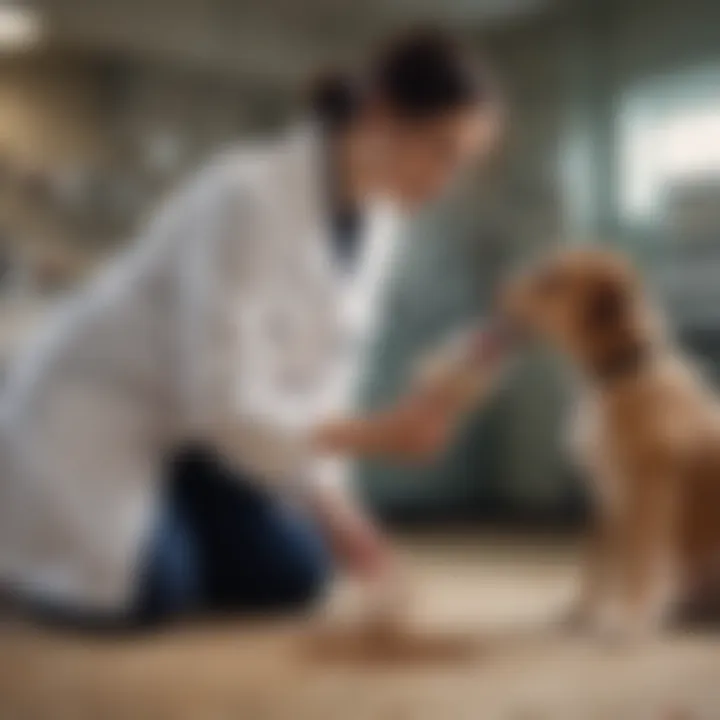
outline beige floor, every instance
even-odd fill
[[[311,652],[308,628],[269,626],[251,628],[225,623],[173,630],[158,637],[120,641],[89,641],[51,635],[6,621],[0,636],[0,720],[166,719],[217,720],[566,720],[684,720],[720,718],[720,639],[676,635],[638,647],[614,648],[566,637],[549,629],[549,622],[568,597],[572,587],[573,552],[543,545],[448,537],[409,543],[409,552],[421,591],[413,620],[434,651],[415,657],[360,657],[348,652],[327,656]],[[462,645],[447,644],[461,638]]]

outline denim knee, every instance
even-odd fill
[[[332,575],[331,562],[327,554],[317,552],[307,553],[296,556],[295,561],[292,566],[287,569],[278,589],[277,600],[280,607],[289,610],[301,610],[311,606],[323,596],[330,582]]]
[[[311,520],[293,512],[285,513],[278,510],[275,520],[274,530],[266,545],[267,553],[265,571],[268,582],[266,589],[276,608],[287,610],[300,610],[310,605],[320,598],[331,581],[333,573],[333,561],[325,539],[320,531]]]

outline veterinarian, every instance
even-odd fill
[[[94,626],[152,624],[183,614],[212,611],[291,611],[301,609],[321,592],[336,565],[368,581],[385,573],[393,561],[390,545],[353,497],[346,480],[347,457],[370,455],[424,457],[443,447],[453,415],[408,397],[375,415],[353,417],[349,406],[355,377],[377,313],[378,291],[394,250],[398,218],[437,198],[470,161],[487,154],[497,140],[498,112],[486,80],[449,39],[432,31],[404,35],[377,56],[358,80],[335,78],[317,86],[312,120],[265,144],[238,148],[218,159],[169,199],[134,246],[59,313],[20,356],[4,391],[1,416],[0,565],[3,582],[24,605],[55,619]]]

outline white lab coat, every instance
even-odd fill
[[[58,314],[20,356],[9,377],[0,406],[0,574],[19,591],[97,609],[123,609],[132,599],[137,564],[157,511],[163,455],[187,439],[208,440],[250,475],[275,484],[303,487],[342,476],[345,464],[314,457],[305,439],[314,422],[340,411],[350,397],[356,365],[378,309],[376,287],[388,267],[396,233],[393,213],[385,208],[370,212],[359,269],[348,277],[333,259],[325,197],[322,148],[316,132],[304,127],[270,144],[237,149],[209,167],[170,200],[131,250]]]

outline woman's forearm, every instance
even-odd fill
[[[351,455],[383,455],[389,441],[379,432],[377,419],[373,416],[358,416],[352,417],[339,418],[325,423],[317,429],[314,435],[314,444],[320,453]]]
[[[386,538],[350,491],[344,486],[321,486],[316,488],[312,498],[311,509],[331,548],[340,565],[354,575],[368,579],[380,576],[391,562],[393,553]]]
[[[407,394],[389,408],[366,415],[342,418],[327,422],[317,429],[314,437],[316,449],[323,453],[368,457],[389,457],[411,459],[425,459],[443,449],[461,418],[484,401],[503,367],[504,351],[503,338],[492,332],[472,329],[454,338],[434,352],[419,369]]]
[[[383,457],[399,459],[424,460],[440,451],[446,443],[454,418],[442,408],[420,403],[414,400],[403,402],[395,407],[363,416],[340,418],[327,422],[317,429],[314,439],[316,448],[320,453],[362,457]]]

